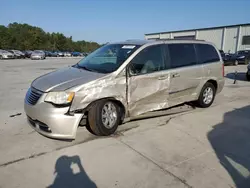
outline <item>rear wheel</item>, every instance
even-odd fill
[[[215,94],[216,90],[213,84],[209,82],[207,82],[203,87],[200,94],[199,98],[197,102],[200,107],[205,108],[209,107],[213,103],[215,96]]]
[[[88,113],[88,125],[87,129],[92,133],[99,136],[107,136],[113,134],[116,130],[120,122],[121,118],[121,112],[120,108],[115,102],[108,100],[102,100],[97,102],[91,107],[91,108]]]

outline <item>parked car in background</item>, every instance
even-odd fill
[[[75,139],[77,129],[82,120],[88,121],[86,128],[95,135],[106,136],[114,133],[119,125],[123,122],[125,118],[131,118],[152,111],[164,109],[191,101],[196,101],[199,106],[203,108],[209,107],[213,102],[216,95],[223,90],[224,82],[224,66],[222,60],[218,51],[213,44],[204,41],[186,40],[176,40],[154,41],[150,40],[146,41],[127,41],[109,44],[101,47],[76,64],[40,77],[34,80],[26,93],[24,108],[31,127],[41,134],[49,137],[61,139]]]
[[[30,58],[31,55],[33,51],[29,50],[27,50],[23,52],[26,58]]]
[[[249,82],[250,80],[250,64],[249,62],[247,69],[246,77]]]
[[[234,57],[235,57],[236,64],[248,64],[250,59],[250,50],[241,50],[237,52]]]
[[[89,55],[89,53],[85,52],[81,54],[83,54],[84,57],[85,55],[85,57]]]
[[[0,59],[14,59],[15,58],[13,53],[11,53],[5,50],[1,50],[0,48]]]
[[[64,52],[58,51],[57,53],[57,57],[64,57]]]
[[[58,53],[57,55],[57,52],[51,52],[51,57],[57,57]]]
[[[49,51],[44,51],[46,57],[51,57],[51,52]]]
[[[73,52],[70,54],[74,57],[78,57],[83,56],[83,54],[79,52]]]
[[[25,58],[25,54],[22,52],[18,50],[9,50],[10,53],[14,54],[14,57],[18,59],[22,59],[20,58],[24,59]]]
[[[64,52],[64,57],[71,57],[73,55],[69,52]]]
[[[44,51],[40,50],[37,50],[33,51],[30,58],[33,60],[36,59],[45,59],[46,58],[45,53]]]
[[[219,50],[220,53],[224,63],[224,65],[237,65],[235,59],[232,58],[233,54],[227,53],[226,54],[223,50]]]

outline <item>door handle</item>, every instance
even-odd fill
[[[176,73],[172,74],[172,76],[173,78],[180,77],[180,74],[179,73]]]
[[[168,75],[163,75],[159,77],[158,76],[158,80],[164,80],[168,78]]]

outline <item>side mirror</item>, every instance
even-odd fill
[[[134,72],[132,68],[134,67],[130,65],[132,64],[128,65],[127,67],[127,71],[130,77],[131,76],[136,76],[137,74],[138,73]]]

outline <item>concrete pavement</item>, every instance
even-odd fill
[[[226,84],[222,93],[218,95],[213,106],[207,109],[196,109],[178,114],[130,122],[120,126],[117,134],[110,137],[96,137],[90,134],[83,128],[79,129],[76,141],[70,142],[65,142],[48,139],[36,133],[27,125],[22,107],[23,97],[32,79],[42,73],[50,71],[55,68],[72,64],[76,60],[58,60],[51,60],[27,62],[27,60],[0,62],[2,72],[0,81],[1,91],[0,136],[0,187],[80,187],[199,187],[205,188],[242,187],[250,187],[250,160],[250,136],[250,105],[250,83],[241,78],[234,84],[231,76],[226,80]],[[236,68],[243,75],[246,66],[238,66],[236,67],[226,67],[226,73],[232,73]],[[23,114],[10,118],[9,116],[20,112]]]

